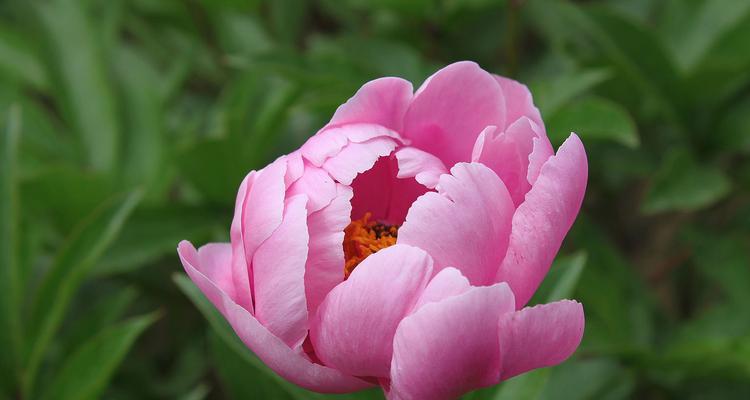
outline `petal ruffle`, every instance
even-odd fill
[[[432,190],[438,184],[440,175],[448,173],[448,171],[440,159],[431,154],[413,147],[404,147],[395,152],[398,163],[398,178],[409,178],[413,177],[419,183]]]
[[[326,364],[354,376],[388,377],[393,350],[393,336],[400,321],[413,307],[432,274],[432,260],[424,251],[410,246],[396,245],[379,251],[365,259],[353,272],[348,279],[333,289],[320,306],[316,317],[311,324],[311,339],[318,357]]]
[[[462,294],[434,303],[427,304],[403,320],[397,329],[394,341],[394,352],[391,368],[390,390],[387,394],[389,399],[414,400],[429,399],[434,400],[458,398],[465,393],[478,388],[496,384],[500,378],[501,359],[498,338],[498,321],[501,315],[514,311],[513,294],[505,283],[500,283],[492,286],[474,287]]]
[[[513,203],[503,183],[495,173],[484,165],[476,163],[469,164],[459,163],[451,169],[451,175],[442,175],[438,187],[438,193],[430,192],[418,198],[410,208],[405,221],[398,233],[398,243],[413,245],[427,251],[435,261],[435,271],[451,266],[460,270],[473,285],[484,285],[492,283],[499,265],[506,253],[514,209]]]
[[[262,325],[244,308],[235,303],[217,282],[212,281],[207,274],[211,276],[228,275],[218,272],[222,269],[230,269],[230,264],[222,264],[231,250],[227,244],[208,251],[218,250],[224,255],[209,258],[214,260],[214,265],[204,265],[199,253],[205,251],[205,245],[199,252],[186,240],[178,245],[178,252],[187,273],[193,281],[225,317],[243,342],[267,365],[282,377],[306,389],[322,392],[337,393],[344,393],[359,390],[372,385],[364,381],[344,374],[337,370],[313,363],[300,353],[289,348],[283,341],[276,337]]]
[[[430,77],[420,88],[415,95],[405,115],[403,136],[411,140],[413,146],[426,151],[438,157],[445,165],[449,167],[460,161],[466,161],[470,159],[472,147],[479,133],[488,125],[505,127],[505,101],[501,87],[492,75],[480,68],[475,62],[457,62],[442,69]]]
[[[517,307],[521,308],[527,303],[546,274],[565,236],[578,214],[585,191],[588,171],[585,151],[580,139],[572,133],[559,149],[557,154],[546,162],[542,168],[539,176],[513,217],[511,234],[507,253],[497,273],[496,282],[508,282],[515,295]]]
[[[499,327],[500,348],[502,359],[501,379],[504,380],[534,369],[556,365],[564,361],[576,350],[582,339],[585,321],[582,304],[574,301],[565,300],[524,309],[501,316]]]

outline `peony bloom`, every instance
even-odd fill
[[[306,389],[323,392],[348,392],[379,384],[389,399],[451,399],[535,368],[558,364],[572,354],[580,343],[585,323],[581,304],[567,300],[529,308],[524,307],[546,274],[581,205],[587,179],[587,162],[582,142],[573,133],[555,154],[527,87],[514,81],[487,73],[474,63],[461,62],[449,65],[432,76],[414,93],[409,81],[385,77],[365,84],[350,101],[340,106],[330,122],[298,150],[248,174],[239,189],[229,243],[210,243],[197,250],[188,242],[179,243],[178,252],[189,276],[225,317],[245,344],[277,374]]]

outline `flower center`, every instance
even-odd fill
[[[398,225],[388,225],[375,221],[370,221],[371,213],[368,212],[360,219],[352,221],[345,229],[345,235],[343,244],[345,259],[344,277],[347,279],[357,265],[370,255],[382,249],[396,244],[398,229]]]

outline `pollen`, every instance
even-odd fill
[[[344,278],[347,279],[354,269],[368,256],[380,250],[396,244],[398,230],[398,226],[394,225],[389,225],[379,222],[370,220],[372,215],[368,212],[362,218],[352,221],[345,229],[345,235],[343,244],[345,259]]]

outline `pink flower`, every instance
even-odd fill
[[[489,74],[470,61],[451,64],[433,75],[414,93],[409,81],[387,77],[367,83],[335,113],[331,121],[298,150],[248,174],[239,189],[229,243],[209,243],[198,250],[183,240],[177,248],[187,273],[230,323],[243,342],[279,375],[304,388],[322,392],[348,392],[379,384],[390,399],[449,399],[536,368],[558,364],[571,355],[580,343],[584,325],[582,305],[569,300],[523,309],[540,284],[580,208],[587,180],[587,162],[582,142],[572,133],[555,155],[528,89],[515,81]]]

